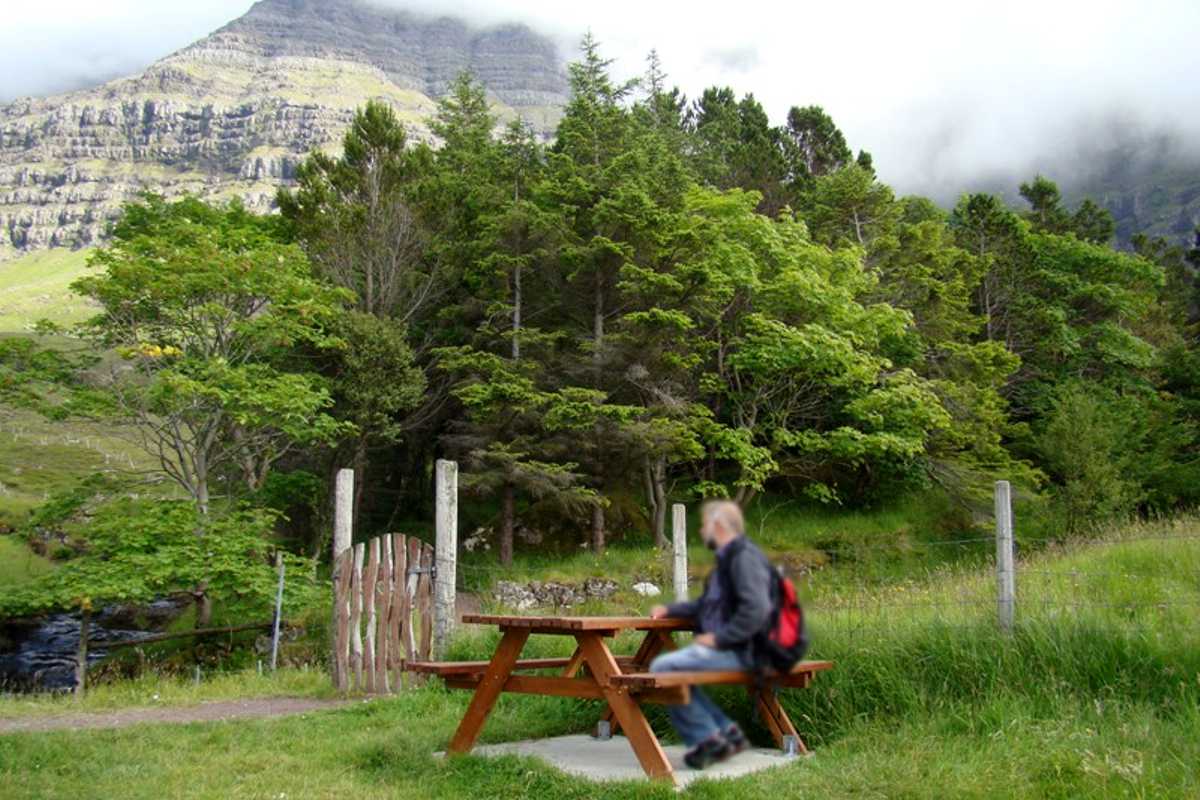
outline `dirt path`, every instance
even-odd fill
[[[39,716],[11,719],[0,719],[0,735],[6,734],[70,729],[116,728],[145,723],[178,723],[205,722],[249,718],[278,717],[300,713],[338,708],[347,705],[349,701],[294,698],[265,698],[257,699],[209,702],[194,706],[167,708],[138,708],[106,712],[84,713]]]

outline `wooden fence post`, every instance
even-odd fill
[[[676,602],[682,602],[688,599],[687,545],[686,540],[686,507],[682,504],[673,504],[673,577],[675,598]]]
[[[406,625],[407,631],[406,648],[408,655],[408,660],[413,661],[425,660],[420,651],[418,629],[413,622],[415,617],[420,617],[423,624],[427,615],[420,611],[419,592],[421,586],[420,577],[423,542],[415,537],[408,537],[408,554],[406,591],[407,603],[406,607],[408,616]]]
[[[1001,630],[1007,633],[1011,631],[1014,623],[1015,601],[1015,583],[1012,510],[1011,505],[1011,489],[1009,481],[996,481],[994,498],[995,508],[996,538],[996,569],[998,592],[998,620]]]
[[[350,666],[355,689],[361,691],[363,687],[363,646],[362,625],[363,603],[363,567],[365,559],[365,544],[361,541],[352,547],[353,559],[351,579],[350,632]]]
[[[376,606],[377,602],[376,586],[379,574],[380,548],[381,537],[375,537],[370,540],[367,550],[367,559],[362,581],[363,611],[363,621],[366,626],[364,642],[363,661],[364,685],[368,692],[376,692],[376,680],[377,610]]]
[[[285,576],[285,568],[282,551],[277,551],[276,556],[276,562],[278,573],[278,585],[272,629],[271,654],[270,667],[272,671],[276,671],[279,641],[282,605]]]
[[[441,659],[447,650],[455,625],[456,564],[458,511],[457,499],[458,467],[456,462],[445,460],[437,460],[436,468],[436,556],[433,579],[434,597],[433,620],[433,659]]]
[[[90,612],[89,608],[82,608],[80,614],[79,643],[77,649],[74,695],[78,699],[82,699],[85,693],[86,687],[88,648],[88,638],[90,634]]]
[[[333,674],[335,686],[343,692],[349,689],[349,598],[351,565],[350,561],[354,488],[354,470],[341,468],[336,475],[334,532],[332,557],[334,594],[333,615]]]
[[[391,600],[392,596],[392,535],[385,534],[377,539],[381,547],[378,576],[374,590],[376,597],[376,606],[378,618],[375,648],[375,684],[372,688],[375,693],[387,693],[390,687],[389,674],[392,634]]]

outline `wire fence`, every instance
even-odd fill
[[[857,543],[831,541],[822,552],[824,562],[794,574],[811,624],[820,630],[870,635],[910,622],[973,627],[993,625],[1005,630],[1030,622],[1062,620],[1148,622],[1170,617],[1182,623],[1193,620],[1200,605],[1200,524],[1189,520],[1134,523],[1112,535],[1062,544],[1016,547],[1010,506],[996,509],[996,534],[940,540],[900,540]],[[457,567],[460,586],[483,602],[527,613],[587,613],[606,606],[608,597],[621,596],[629,606],[629,591],[657,591],[669,598],[670,553],[662,553],[641,564],[617,556],[610,575],[596,569],[591,579],[530,580],[539,570],[509,568],[490,561],[494,553],[463,553]],[[693,569],[689,583],[690,595],[697,596],[702,577]],[[997,487],[997,503],[1008,505],[1009,491],[1002,481]],[[578,574],[580,570],[547,568],[542,574]]]

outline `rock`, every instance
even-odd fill
[[[543,583],[534,581],[529,584],[529,588],[540,606],[568,607],[579,603],[583,599],[581,594],[572,586],[558,582],[549,582]]]
[[[596,600],[601,600],[609,598],[616,593],[618,586],[616,582],[608,579],[598,578],[588,578],[583,582],[582,591],[587,599]]]
[[[547,582],[533,581],[526,585],[510,581],[497,581],[493,594],[498,601],[507,607],[518,610],[525,610],[537,607],[568,608],[589,600],[606,599],[612,596],[618,589],[617,582],[602,578],[589,578],[579,585],[551,581]]]
[[[519,24],[477,30],[458,18],[427,17],[358,0],[260,0],[244,15],[207,37],[155,63],[139,75],[48,98],[25,98],[0,106],[0,260],[47,246],[78,247],[98,243],[124,203],[147,190],[173,198],[189,192],[207,198],[240,198],[251,210],[270,211],[276,188],[293,180],[296,167],[313,148],[337,149],[356,108],[375,98],[391,103],[419,142],[433,139],[424,121],[460,71],[468,69],[483,83],[502,117],[522,116],[544,137],[551,135],[568,95],[566,76],[554,42]]]
[[[643,581],[634,584],[632,588],[634,592],[644,597],[654,597],[661,594],[660,588],[656,585],[649,582]]]
[[[514,582],[501,580],[497,582],[494,591],[495,599],[505,606],[517,610],[527,610],[537,605],[537,599],[528,588]]]

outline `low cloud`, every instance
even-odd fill
[[[709,51],[702,56],[704,61],[712,64],[721,69],[734,73],[750,72],[760,64],[760,55],[757,49],[749,45],[739,47]]]
[[[966,186],[1044,171],[1086,172],[1102,151],[1133,145],[1167,147],[1183,157],[1195,157],[1200,131],[1200,4],[1193,0],[1094,0],[1085,6],[1062,0],[1013,0],[1004,4],[963,3],[959,0],[929,0],[920,3],[862,2],[851,7],[748,0],[736,5],[614,0],[604,3],[564,3],[559,0],[461,0],[453,4],[428,0],[371,0],[428,15],[463,17],[479,27],[520,21],[556,39],[565,59],[575,57],[580,36],[591,29],[620,79],[642,74],[649,49],[657,48],[671,81],[695,98],[709,85],[730,85],[739,93],[753,92],[776,121],[782,121],[790,105],[822,104],[856,147],[871,151],[881,175],[903,192],[922,192],[946,199]],[[135,71],[202,36],[250,8],[247,0],[210,0],[203,4],[162,4],[153,0],[111,0],[105,3],[45,0],[6,11],[6,26],[0,33],[0,99],[57,91]]]

